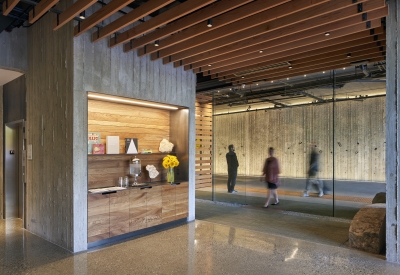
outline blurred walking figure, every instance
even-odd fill
[[[319,171],[319,155],[316,149],[316,145],[312,145],[312,147],[310,157],[310,166],[308,172],[308,177],[306,181],[306,188],[303,194],[303,197],[308,197],[309,195],[309,191],[311,187],[311,185],[313,185],[317,188],[319,193],[319,197],[322,197],[324,194],[324,185],[323,181],[319,179],[317,175]]]
[[[228,146],[229,151],[226,155],[227,164],[228,168],[228,178],[227,185],[228,193],[236,193],[238,192],[234,189],[236,182],[237,174],[237,170],[239,165],[237,157],[235,152],[235,148],[233,144],[232,144]]]
[[[279,185],[279,181],[278,174],[280,174],[280,170],[279,165],[277,158],[274,157],[274,150],[271,146],[269,149],[269,156],[265,161],[265,162],[263,170],[263,175],[265,176],[264,180],[266,183],[269,191],[268,194],[267,199],[263,207],[268,209],[269,202],[271,198],[271,195],[273,195],[275,199],[275,203],[271,204],[273,205],[277,205],[279,204],[279,200],[277,192],[277,189]]]

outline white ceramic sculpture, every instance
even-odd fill
[[[163,152],[167,153],[171,152],[174,146],[174,144],[165,139],[164,139],[160,142],[159,151],[165,153]]]
[[[156,178],[157,177],[159,173],[156,169],[154,165],[148,165],[147,164],[146,169],[149,173],[149,177],[152,179]]]

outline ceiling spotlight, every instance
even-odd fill
[[[219,93],[221,91],[218,90],[217,92]]]
[[[344,66],[343,70],[347,69],[345,68]]]
[[[263,50],[259,50],[259,53],[263,53]]]
[[[256,83],[257,86],[260,84]]]
[[[325,73],[325,71],[322,72]]]
[[[289,78],[286,79],[289,80]]]
[[[291,65],[287,68],[292,69],[293,67]]]
[[[85,16],[85,11],[82,11],[79,16],[79,18],[83,20],[83,19],[87,18]]]
[[[209,64],[207,65],[210,67],[213,65]]]
[[[246,77],[243,76],[240,78],[244,79]]]
[[[350,58],[351,57],[351,53],[348,53],[347,56],[347,58]]]
[[[325,32],[325,36],[329,36],[330,34],[330,32]]]
[[[207,20],[207,27],[212,27],[212,18],[211,18]]]
[[[305,73],[304,77],[308,76],[306,75]]]
[[[274,81],[271,81],[272,84]]]
[[[156,40],[154,44],[154,46],[158,47],[159,45],[159,40]]]

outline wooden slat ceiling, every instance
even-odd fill
[[[107,37],[110,47],[122,47],[124,52],[135,50],[139,56],[149,55],[152,60],[162,59],[163,63],[179,67],[234,85],[265,80],[271,80],[306,74],[349,66],[355,62],[373,62],[385,59],[386,39],[385,29],[382,23],[388,12],[385,0],[270,0],[266,1],[238,0],[135,0],[117,0],[105,1],[103,6],[92,0],[78,0],[69,7],[54,16],[54,31],[72,20],[76,20],[73,35],[78,36],[86,32],[91,32],[93,44]],[[29,13],[29,22],[33,23],[58,2],[58,0],[41,0]],[[126,7],[131,10],[106,25],[103,21]],[[12,0],[3,1],[3,14],[7,14],[18,1]],[[87,16],[85,20],[77,19],[79,14],[94,5],[95,12]]]

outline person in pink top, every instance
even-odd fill
[[[270,198],[271,200],[271,195],[273,195],[275,199],[275,203],[271,204],[273,205],[277,205],[279,204],[279,200],[278,196],[277,189],[279,185],[279,181],[278,174],[280,174],[280,170],[279,166],[278,159],[274,157],[274,148],[270,147],[269,150],[269,156],[265,161],[264,167],[263,170],[264,181],[265,181],[269,190],[268,194],[267,199],[263,207],[268,209]]]

